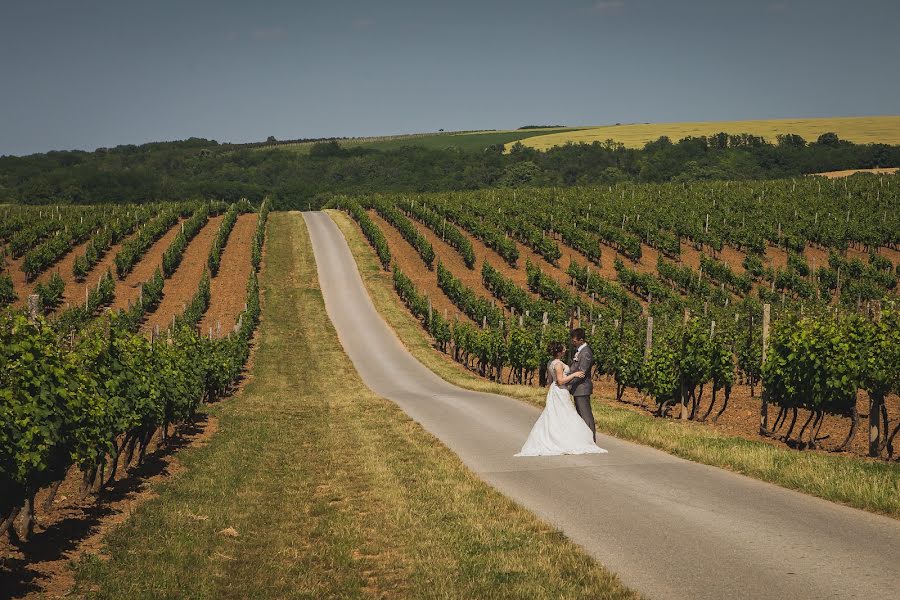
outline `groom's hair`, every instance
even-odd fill
[[[571,338],[577,340],[582,341],[586,340],[586,336],[584,328],[576,328],[571,330],[570,335]]]

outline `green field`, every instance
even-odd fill
[[[575,128],[542,128],[540,129],[480,131],[468,132],[446,132],[363,138],[353,138],[337,141],[344,147],[363,147],[375,150],[394,150],[407,146],[414,146],[435,149],[457,148],[464,151],[479,150],[498,144],[506,144],[536,136],[541,136],[551,133],[564,133],[579,130]],[[278,144],[260,147],[260,149],[280,149],[289,150],[304,154],[308,153],[314,142],[301,142],[293,144]]]
[[[622,124],[590,128],[574,129],[529,137],[523,144],[536,149],[543,150],[568,143],[584,143],[601,142],[611,139],[630,148],[639,148],[648,142],[666,135],[674,141],[690,136],[707,136],[722,132],[733,134],[746,133],[761,136],[773,143],[777,134],[798,134],[808,141],[814,141],[820,135],[827,132],[836,132],[840,138],[860,144],[871,143],[900,144],[900,116],[873,116],[869,117],[845,117],[823,118],[664,123]]]

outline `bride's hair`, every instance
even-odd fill
[[[564,350],[564,346],[561,342],[553,341],[548,345],[547,350],[548,354],[555,357]]]

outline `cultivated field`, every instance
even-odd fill
[[[829,178],[840,178],[860,173],[878,175],[894,174],[900,171],[900,168],[895,167],[893,168],[854,169],[816,173],[817,175]]]
[[[478,480],[461,462],[389,402],[366,389],[355,373],[332,370],[347,360],[325,315],[309,242],[299,214],[278,214],[270,228],[261,347],[254,359],[254,379],[238,400],[209,405],[237,389],[260,308],[257,283],[267,212],[241,202],[164,204],[115,212],[91,209],[4,207],[5,301],[15,308],[34,292],[39,316],[2,316],[3,355],[14,356],[23,343],[42,350],[3,373],[4,407],[37,416],[2,421],[2,524],[11,538],[0,545],[0,582],[13,596],[78,594],[117,597],[153,593],[425,596],[428,589],[453,590],[452,596],[483,597],[501,580],[512,597],[632,597],[609,572],[552,529]],[[895,177],[365,197],[335,201],[351,215],[333,212],[356,254],[373,300],[419,360],[457,385],[507,394],[541,405],[540,371],[549,338],[564,338],[572,324],[586,327],[598,351],[597,412],[601,431],[853,506],[900,516],[889,436],[900,419],[894,346],[898,253]],[[789,355],[840,351],[801,343],[784,332],[866,337],[880,353],[861,356],[827,354],[824,372]],[[796,372],[806,379],[833,378],[833,365],[857,365],[853,386],[798,398],[778,390]],[[771,310],[770,354],[786,361],[778,377],[760,371],[763,304]],[[28,387],[67,385],[78,404],[72,413]],[[760,393],[765,385],[770,401],[770,435],[759,436]],[[864,421],[882,415],[874,381],[883,381],[883,419],[869,445]],[[655,319],[650,347],[646,345],[649,316]],[[180,476],[149,492],[148,483]],[[30,447],[24,431],[41,432]]]
[[[764,312],[771,314],[772,332],[784,352],[813,352],[788,337],[795,321],[815,332],[826,325],[847,336],[881,335],[867,329],[873,320],[887,338],[896,334],[897,269],[900,262],[896,208],[897,178],[829,182],[825,180],[648,186],[551,191],[501,192],[365,198],[335,202],[338,207],[349,208],[394,274],[394,287],[447,355],[490,381],[538,384],[545,340],[564,337],[569,325],[582,323],[602,349],[597,376],[602,395],[644,414],[674,415],[704,423],[720,432],[792,447],[838,451],[858,456],[889,454],[886,441],[900,418],[900,403],[893,382],[882,406],[878,390],[859,379],[849,388],[818,392],[772,393],[771,433],[759,436],[760,396],[763,391],[762,350]],[[865,378],[855,356],[828,355],[828,362],[847,362],[847,376]],[[874,412],[879,438],[871,443],[863,423]],[[787,365],[785,373],[768,375],[769,391],[790,371],[799,365]],[[892,353],[884,367],[896,373],[897,357]],[[861,202],[848,212],[842,208],[847,197]],[[867,341],[852,350],[865,354]],[[700,371],[686,375],[687,364]],[[823,371],[802,376],[826,377]]]
[[[210,437],[216,425],[199,414],[202,406],[231,394],[240,382],[259,315],[259,290],[256,277],[264,242],[267,205],[189,202],[143,206],[4,207],[0,215],[3,272],[0,278],[0,485],[0,587],[14,597],[40,591],[62,596],[72,582],[65,563],[83,550],[99,550],[100,533],[123,518],[138,498],[146,498],[145,482],[158,479],[172,466],[171,451]],[[200,322],[209,323],[203,336],[199,330]]]
[[[267,594],[421,596],[438,587],[457,597],[483,597],[501,580],[513,596],[546,597],[564,581],[568,597],[631,594],[572,543],[480,481],[452,454],[388,401],[367,390],[355,372],[333,371],[347,362],[324,310],[306,230],[298,213],[274,215],[262,292],[266,307],[252,383],[238,400],[210,406],[239,388],[261,310],[258,278],[266,229],[268,205],[189,202],[117,207],[0,207],[0,352],[9,367],[0,374],[0,529],[0,583],[15,596],[68,593],[114,597],[147,592],[201,596]],[[900,478],[894,445],[900,426],[900,329],[896,307],[900,269],[900,178],[882,174],[867,177],[515,190],[334,198],[332,214],[350,244],[374,303],[419,361],[456,385],[542,404],[546,342],[566,339],[571,326],[584,326],[597,353],[595,409],[602,432],[865,510],[900,517]],[[181,468],[171,451],[193,445],[183,458],[187,471],[152,495],[145,485]],[[66,565],[85,550],[105,556],[81,559],[74,577]]]
[[[64,414],[42,465],[26,462],[42,450],[20,442],[11,420],[0,423],[1,523],[11,539],[0,541],[0,586],[4,597],[225,597],[424,597],[436,590],[453,597],[489,597],[500,581],[510,597],[548,598],[637,597],[575,544],[474,476],[459,459],[390,402],[369,391],[352,369],[334,369],[348,361],[325,314],[309,240],[299,213],[272,215],[261,279],[265,311],[249,384],[227,402],[213,403],[235,387],[247,357],[260,306],[255,270],[260,267],[267,214],[245,204],[162,206],[160,228],[147,221],[116,247],[116,265],[133,273],[161,273],[163,292],[156,294],[143,285],[143,298],[116,309],[118,285],[109,284],[74,331],[57,329],[74,322],[62,316],[80,306],[47,310],[47,319],[34,325],[45,333],[42,361],[61,355],[67,366],[81,368],[120,396],[100,398],[98,421],[132,424],[85,440],[91,423]],[[26,379],[18,365],[0,377],[3,417],[11,401],[27,417],[29,404],[14,385]],[[0,319],[2,359],[15,350],[10,336],[30,327]],[[101,363],[91,351],[118,342],[113,355],[133,376],[116,371],[113,360]],[[89,389],[79,388],[78,398],[93,399]],[[45,417],[38,423],[44,431],[54,422]],[[175,330],[168,332],[170,311],[175,315]],[[130,439],[141,432],[134,454]],[[140,306],[139,318],[123,320]],[[153,345],[146,340],[160,326]],[[50,371],[47,364],[24,365]],[[234,320],[242,325],[229,336]]]
[[[489,146],[506,144],[536,136],[541,136],[551,132],[577,131],[577,128],[541,128],[540,129],[445,132],[375,137],[351,138],[338,140],[341,146],[346,148],[359,147],[375,150],[396,150],[405,146],[416,146],[436,149],[457,148],[461,150],[480,150]],[[315,142],[301,142],[297,143],[278,143],[271,145],[260,146],[261,149],[284,149],[306,154]]]
[[[828,132],[838,133],[839,138],[859,144],[873,143],[900,144],[900,116],[877,116],[873,117],[851,117],[705,122],[623,124],[581,129],[536,136],[521,140],[524,145],[541,150],[568,143],[581,143],[604,142],[610,139],[631,148],[639,148],[661,136],[668,136],[673,142],[689,136],[708,136],[722,132],[733,134],[746,133],[763,137],[773,143],[778,134],[797,134],[809,142],[815,141],[819,135]],[[512,145],[508,142],[507,149]]]

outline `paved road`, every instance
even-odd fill
[[[488,483],[556,526],[633,588],[655,599],[682,598],[900,598],[900,522],[823,501],[715,468],[686,461],[649,448],[601,435],[597,442],[611,452],[607,455],[530,458],[513,458],[539,414],[534,406],[505,397],[462,390],[440,379],[410,355],[372,305],[345,240],[332,220],[324,213],[305,213],[327,310],[346,351],[368,387],[390,399],[441,440]]]

